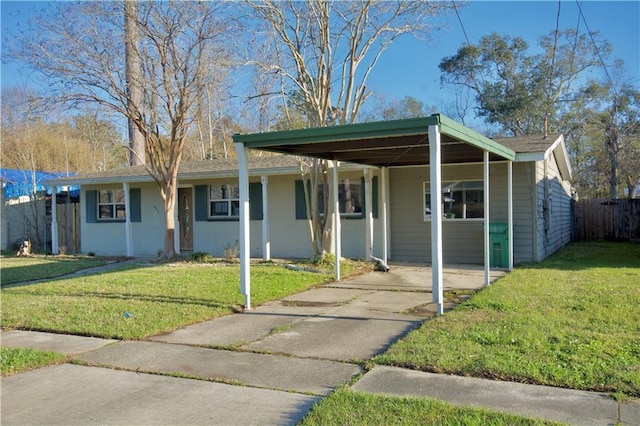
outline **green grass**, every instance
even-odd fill
[[[0,285],[3,286],[10,284],[19,282],[51,278],[72,273],[79,270],[106,264],[106,260],[89,257],[65,256],[43,256],[35,255],[30,257],[4,257],[0,258]]]
[[[399,366],[418,370],[466,375],[624,394],[640,397],[640,245],[628,243],[579,243],[570,245],[540,264],[522,266],[445,315],[435,318],[396,343],[385,353],[375,358],[374,363]]]
[[[20,348],[0,347],[0,372],[2,376],[5,376],[40,367],[47,365],[64,361],[66,359],[65,355],[56,352],[48,351],[43,351],[25,348]]]
[[[474,408],[456,407],[447,403],[428,398],[394,397],[353,392],[345,389],[338,389],[315,406],[299,425],[304,426],[319,426],[338,425],[342,426],[407,425],[503,425],[551,425],[555,423],[529,419],[509,414],[501,413],[481,408]]]
[[[212,264],[194,264],[178,262],[152,266],[129,266],[119,270],[103,274],[77,277],[20,287],[2,289],[2,327],[55,332],[108,338],[135,339],[173,330],[186,325],[233,312],[245,302],[239,290],[239,265]],[[301,291],[332,279],[331,275],[291,271],[280,265],[252,265],[251,280],[252,304],[256,305]]]

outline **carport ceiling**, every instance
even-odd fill
[[[429,126],[439,125],[441,137],[441,164],[482,162],[484,150],[490,152],[490,161],[505,159],[515,160],[515,152],[510,149],[467,128],[440,114],[436,114],[429,117],[308,129],[241,135],[234,135],[234,142],[243,142],[246,148],[263,150],[301,156],[315,157],[382,167],[417,165],[429,164]]]

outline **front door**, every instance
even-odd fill
[[[192,194],[192,188],[178,188],[178,216],[180,235],[180,251],[193,251],[193,229]]]

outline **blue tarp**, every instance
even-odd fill
[[[0,178],[2,185],[5,198],[13,198],[25,195],[32,195],[34,188],[34,178],[35,180],[35,190],[45,192],[51,195],[51,187],[45,186],[41,183],[47,180],[63,177],[68,177],[67,173],[31,171],[30,170],[4,169],[0,169]],[[69,189],[72,197],[77,197],[79,194],[79,186],[70,186]]]

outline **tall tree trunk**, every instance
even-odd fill
[[[136,22],[137,10],[137,0],[125,0],[124,6],[125,48],[125,67],[127,87],[129,95],[128,100],[130,111],[139,111],[142,101],[141,74],[141,68],[140,59],[138,53],[138,38]],[[129,162],[130,166],[146,164],[145,155],[145,142],[144,137],[133,120],[129,117],[128,122],[129,144],[130,149]]]

